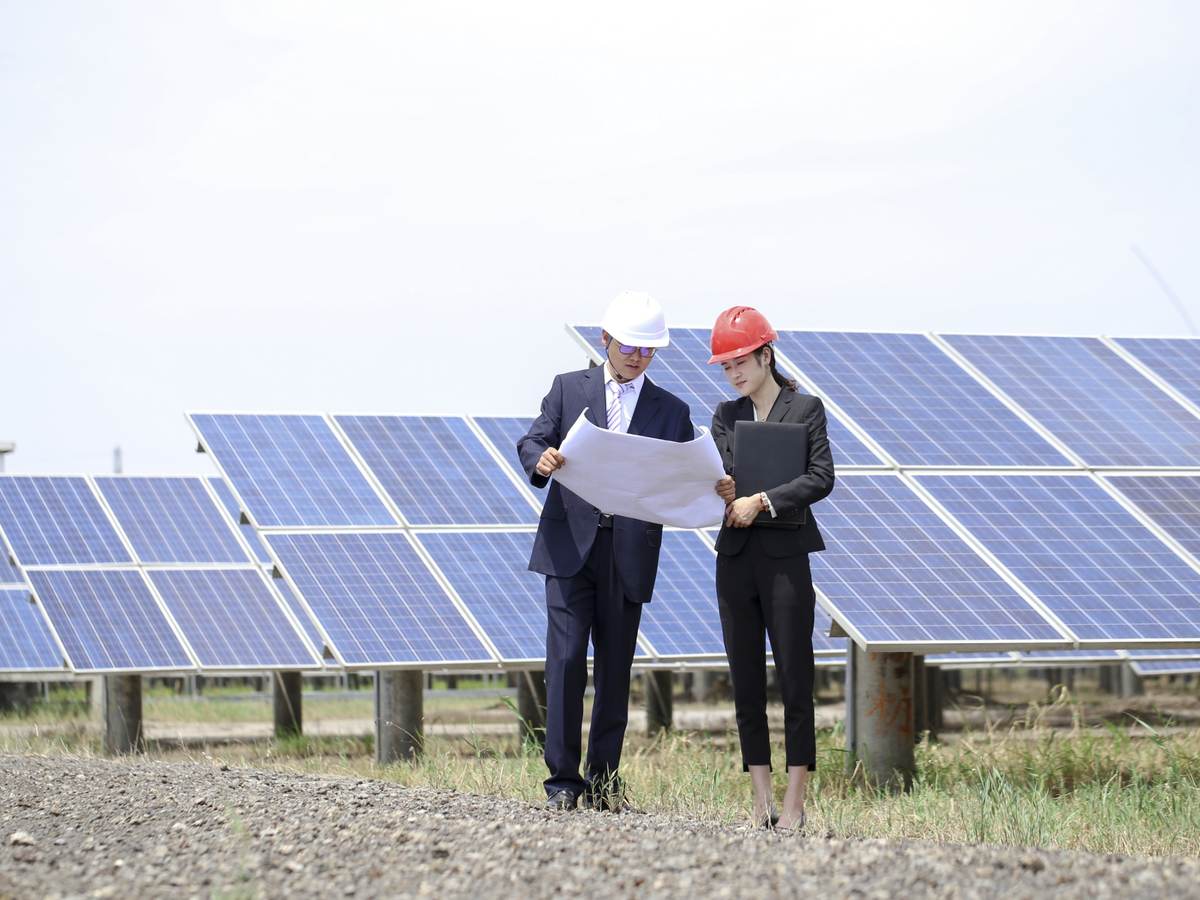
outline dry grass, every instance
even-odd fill
[[[1200,728],[1150,724],[1127,716],[1125,724],[1089,725],[1083,707],[1062,694],[1053,703],[1025,705],[1002,726],[979,729],[918,746],[918,776],[910,792],[890,796],[865,790],[846,774],[840,727],[819,734],[819,766],[811,784],[810,822],[814,831],[842,837],[902,838],[1074,849],[1116,854],[1200,856]],[[430,737],[423,760],[380,768],[373,762],[371,737],[302,738],[154,753],[163,758],[209,760],[319,774],[342,774],[540,802],[544,769],[538,751],[511,737],[476,734],[457,739]],[[750,790],[730,734],[676,733],[653,740],[630,733],[621,771],[638,806],[647,810],[730,823],[744,822],[748,812]],[[59,703],[6,723],[22,727],[0,729],[0,752],[94,754],[99,740],[80,711]],[[235,710],[250,703],[211,696],[202,702],[151,697],[147,702],[147,715],[193,716],[192,721],[239,721]],[[498,714],[509,715],[504,698],[452,698],[439,710],[440,697],[427,705],[427,715],[494,722]],[[322,702],[320,696],[306,697],[306,720],[330,714],[347,717],[346,700]],[[370,716],[370,694],[349,701],[364,718]],[[264,701],[254,715],[268,718],[270,709]],[[1073,723],[1064,727],[1048,728],[1047,721]]]

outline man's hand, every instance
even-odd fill
[[[734,478],[726,476],[717,482],[715,488],[716,492],[726,504],[732,503],[736,497],[736,490]]]
[[[536,470],[538,474],[544,477],[548,477],[555,471],[565,465],[565,459],[558,449],[554,448],[547,448],[541,456],[536,466]]]
[[[726,512],[726,522],[730,527],[741,528],[750,526],[762,510],[761,501],[758,495],[739,498],[730,503]]]

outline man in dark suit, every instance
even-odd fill
[[[617,773],[628,716],[630,674],[643,604],[651,599],[657,571],[663,526],[605,513],[555,482],[549,487],[528,568],[546,576],[548,623],[546,655],[547,725],[545,745],[547,808],[574,809],[581,797],[592,807],[617,811],[625,806]],[[649,295],[625,291],[612,301],[602,321],[602,339],[607,359],[604,365],[556,376],[528,433],[516,445],[532,485],[543,488],[555,470],[569,463],[556,448],[586,407],[588,419],[597,427],[679,442],[693,439],[688,405],[644,376],[656,348],[668,346],[669,336],[661,308]],[[580,777],[581,734],[589,637],[594,647],[593,674],[594,698],[585,777]]]

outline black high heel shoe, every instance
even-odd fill
[[[774,829],[779,821],[780,815],[772,806],[765,814],[757,816],[756,827],[768,830]]]

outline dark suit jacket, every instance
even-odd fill
[[[783,388],[767,418],[768,422],[802,423],[809,427],[809,454],[807,472],[793,480],[765,491],[777,513],[782,516],[807,507],[829,495],[835,483],[834,466],[826,430],[826,418],[822,402],[819,398]],[[803,523],[797,528],[754,526],[747,528],[721,527],[716,546],[719,553],[735,556],[743,550],[752,528],[760,539],[766,553],[776,558],[825,549],[824,542],[810,510]],[[747,397],[720,403],[715,411],[711,433],[722,456],[726,473],[736,478],[734,467],[734,433],[736,420],[754,420],[753,402]]]
[[[589,421],[602,428],[606,427],[607,399],[602,365],[557,376],[542,404],[540,414],[516,445],[520,459],[533,486],[541,488],[550,480],[536,473],[536,464],[546,447],[559,447],[563,437],[586,406]],[[551,576],[572,577],[581,571],[595,541],[600,510],[554,481],[543,507],[529,565],[530,570]],[[628,601],[648,603],[654,590],[663,526],[617,515],[614,520],[613,548],[618,578]],[[687,404],[645,378],[629,427],[628,433],[681,442],[691,440],[694,433]]]

